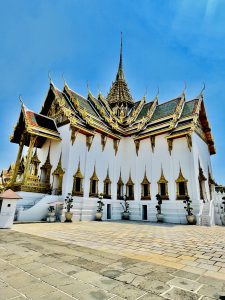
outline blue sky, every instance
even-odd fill
[[[209,120],[211,124],[217,150],[216,156],[212,156],[214,175],[217,182],[225,184],[225,124],[224,120],[225,100],[225,0],[218,0],[111,0],[9,0],[1,1],[0,20],[0,101],[1,105],[0,116],[1,153],[0,158],[0,168],[6,168],[16,157],[18,146],[9,142],[9,137],[18,118],[20,107],[18,96],[22,93],[23,100],[28,107],[38,112],[42,105],[49,86],[48,71],[50,70],[53,81],[57,87],[63,88],[62,72],[69,86],[82,95],[87,95],[86,81],[95,96],[99,89],[106,95],[118,68],[120,31],[123,31],[123,60],[125,75],[134,98],[138,100],[144,95],[147,89],[147,99],[152,99],[156,93],[158,85],[160,90],[159,101],[163,102],[181,94],[185,81],[187,85],[187,100],[199,94],[204,82],[206,83],[205,102]]]

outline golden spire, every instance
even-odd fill
[[[118,80],[124,80],[123,68],[122,67],[122,33],[121,31],[121,35],[120,50],[120,57],[118,70],[116,78]]]
[[[60,156],[57,167],[56,168],[54,172],[53,171],[53,175],[63,175],[65,173],[63,169],[62,168],[62,152],[61,150]]]
[[[106,99],[108,100],[110,104],[119,104],[117,103],[124,104],[133,104],[134,102],[130,93],[127,83],[126,83],[123,71],[122,60],[122,34],[121,32],[120,51],[120,56],[118,70],[116,77],[116,80],[113,82],[109,92]]]
[[[67,83],[64,77],[64,73],[62,73],[62,77],[64,85],[64,87],[68,87]]]
[[[74,176],[74,177],[78,177],[83,179],[83,176],[80,169],[80,159],[79,157],[78,167],[76,172]]]
[[[60,168],[62,168],[62,151],[61,151],[59,160],[58,165],[57,167]]]
[[[51,142],[50,140],[48,152],[45,164],[48,163],[50,164],[50,152],[51,146]]]

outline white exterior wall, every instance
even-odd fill
[[[130,205],[131,220],[142,220],[142,205],[148,205],[148,221],[156,221],[156,200],[155,196],[158,192],[158,187],[157,182],[161,175],[161,168],[163,168],[164,175],[168,182],[169,200],[163,200],[162,211],[165,216],[165,221],[175,223],[186,223],[184,205],[182,200],[176,200],[176,185],[175,180],[178,178],[180,165],[184,177],[188,180],[187,186],[189,195],[193,202],[194,211],[197,215],[200,206],[198,177],[199,173],[198,164],[199,159],[205,175],[208,176],[208,165],[211,171],[210,157],[207,144],[196,134],[192,134],[192,151],[188,149],[186,138],[181,138],[173,140],[173,149],[170,155],[166,138],[166,135],[156,136],[154,152],[152,151],[149,137],[141,141],[138,156],[137,155],[133,138],[129,137],[121,139],[116,157],[113,145],[113,140],[108,138],[103,152],[100,133],[96,133],[89,152],[86,146],[86,137],[80,133],[77,134],[76,139],[73,146],[71,140],[71,132],[68,124],[58,128],[63,142],[51,142],[51,151],[50,158],[53,172],[57,166],[61,152],[62,150],[62,166],[65,172],[63,180],[63,198],[67,193],[72,191],[73,181],[73,176],[77,170],[79,159],[81,172],[84,177],[83,183],[84,197],[74,197],[74,218],[78,220],[90,220],[94,219],[98,198],[89,198],[90,180],[94,170],[94,164],[96,167],[96,173],[99,180],[98,191],[103,193],[103,182],[106,176],[108,166],[109,168],[109,176],[112,182],[111,187],[111,191],[112,199],[104,199],[104,204],[111,204],[112,210],[112,219],[121,219],[122,208],[120,204],[121,200],[117,200],[117,182],[121,171],[124,184],[124,194],[130,171],[134,186],[134,201],[129,201]],[[150,188],[151,200],[141,200],[141,183],[144,177],[145,167],[148,179],[151,183]],[[49,145],[48,140],[43,147],[38,150],[38,156],[41,161],[40,167],[45,161],[47,156]],[[104,207],[103,219],[107,219],[106,206]],[[206,189],[209,197],[208,185],[206,181]],[[53,179],[51,175],[51,184]]]
[[[198,175],[194,178],[198,181],[199,169],[199,161],[204,174],[207,179],[208,179],[208,169],[210,170],[212,176],[212,170],[210,156],[209,150],[207,145],[197,134],[193,133],[192,138],[194,165],[195,173]],[[206,195],[208,202],[210,199],[209,188],[208,184],[208,180],[204,182],[206,183],[205,184]],[[199,191],[199,185],[197,182],[197,191],[198,189],[197,195],[197,199],[200,200]]]

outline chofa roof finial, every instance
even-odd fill
[[[201,97],[203,97],[203,93],[206,87],[205,82],[203,82],[203,87],[199,95]]]
[[[184,81],[184,88],[182,92],[182,95],[185,95],[187,87],[186,81]]]
[[[68,86],[67,85],[66,81],[64,77],[64,73],[62,73],[62,77],[64,85],[64,86]]]
[[[22,106],[23,105],[24,105],[22,98],[22,97],[21,93],[19,96],[19,100]]]
[[[51,75],[49,70],[48,73],[48,77],[50,84],[54,83],[52,81]]]

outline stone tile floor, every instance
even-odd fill
[[[49,224],[28,224],[14,225],[13,230],[0,230],[0,300],[7,299],[25,299],[56,300],[67,299],[90,300],[119,299],[139,300],[176,299],[188,300],[195,299],[225,299],[225,274],[224,270],[225,256],[225,228],[221,227],[176,226],[163,224],[158,225],[136,222],[123,223],[117,222],[79,222],[70,224],[61,223]]]

